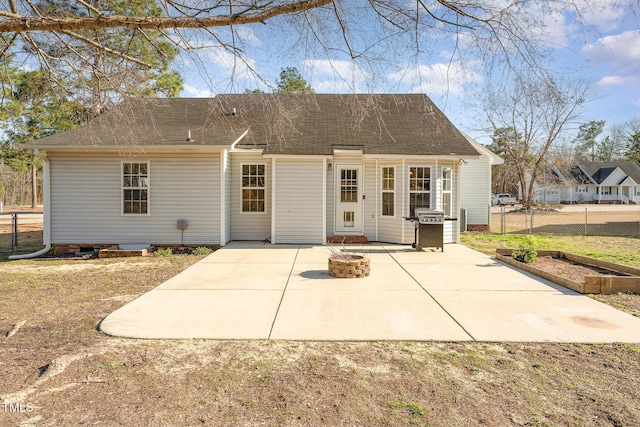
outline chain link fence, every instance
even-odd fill
[[[621,206],[570,206],[557,209],[532,209],[501,207],[492,207],[492,232],[504,234],[537,234],[562,235],[613,236],[640,237],[640,205],[623,205]]]
[[[43,239],[43,212],[9,212],[7,213],[0,213],[0,253],[4,253],[27,252],[39,250],[44,246]]]

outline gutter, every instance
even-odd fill
[[[8,256],[10,260],[28,259],[38,257],[47,253],[51,248],[51,244],[50,209],[50,165],[49,160],[46,156],[46,152],[42,152],[41,156],[43,160],[43,203],[44,207],[43,218],[43,239],[45,246],[43,249],[32,253],[15,255]],[[36,148],[35,154],[40,154]]]

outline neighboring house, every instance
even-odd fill
[[[539,180],[536,190],[536,200],[566,203],[632,204],[640,204],[640,168],[635,162],[586,162],[565,168],[554,166],[550,168],[551,173],[547,174],[543,180]]]
[[[456,221],[460,206],[468,207],[470,222],[487,225],[486,209],[489,204],[491,159],[483,160],[477,144],[469,141],[425,95],[220,95],[210,99],[134,99],[126,101],[82,127],[33,142],[44,159],[45,241],[66,250],[88,247],[98,248],[113,244],[225,244],[232,240],[264,240],[273,243],[303,243],[324,244],[328,238],[410,243],[415,239],[413,225],[404,219],[418,207],[443,210],[450,219],[445,224],[445,242],[459,242],[459,232]],[[186,220],[186,230],[178,229],[177,220]]]

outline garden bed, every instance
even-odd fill
[[[621,292],[629,292],[640,293],[640,269],[559,251],[537,251],[538,262],[532,263],[523,263],[515,260],[510,256],[514,249],[496,249],[496,258],[511,265],[581,293],[606,294]]]

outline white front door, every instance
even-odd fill
[[[363,208],[362,177],[363,169],[362,165],[340,165],[336,167],[336,187],[335,201],[336,199],[335,229],[336,233],[355,234],[361,234],[363,231]]]

